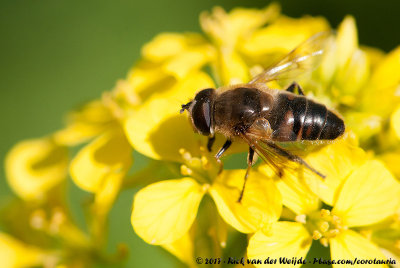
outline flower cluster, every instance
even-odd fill
[[[52,264],[69,266],[100,262],[114,262],[124,257],[125,249],[121,249],[116,256],[108,257],[103,254],[108,213],[119,193],[127,188],[145,185],[134,197],[131,221],[135,233],[148,243],[161,246],[188,265],[194,265],[195,256],[221,256],[229,250],[231,237],[236,237],[246,250],[241,253],[253,259],[306,257],[313,243],[329,248],[331,259],[400,259],[400,145],[400,47],[387,54],[375,49],[358,45],[355,21],[350,15],[341,23],[320,65],[308,75],[296,78],[308,96],[341,113],[346,124],[346,134],[335,142],[305,149],[305,144],[299,144],[301,154],[310,165],[327,176],[323,179],[298,167],[286,171],[278,178],[269,165],[260,163],[251,171],[242,201],[237,203],[243,184],[245,169],[226,169],[214,156],[224,137],[218,136],[212,153],[206,149],[207,138],[194,133],[186,114],[179,114],[180,105],[187,102],[201,89],[248,82],[252,77],[281,58],[300,43],[316,33],[333,30],[323,17],[290,18],[281,14],[278,6],[273,4],[263,9],[234,9],[228,13],[219,7],[201,14],[200,23],[205,34],[189,33],[161,33],[143,47],[141,60],[132,68],[125,79],[118,82],[115,88],[70,114],[65,128],[44,137],[19,143],[7,154],[6,169],[8,182],[19,198],[7,211],[15,211],[2,219],[10,234],[0,233],[0,254],[8,255],[6,267]],[[65,182],[69,174],[78,187],[93,194],[93,200],[88,207],[88,234],[78,228],[71,216],[65,201]],[[133,150],[149,158],[149,166],[133,173]],[[245,151],[245,144],[238,144],[229,149],[228,154]],[[272,81],[269,87],[282,89],[286,86]],[[71,160],[68,153],[73,147],[78,148]],[[237,236],[237,232],[247,234],[248,240]]]

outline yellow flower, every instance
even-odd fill
[[[279,15],[275,5],[262,10],[237,9],[228,13],[217,7],[212,14],[204,13],[201,17],[201,24],[204,31],[210,38],[210,44],[199,35],[161,34],[143,49],[144,60],[132,70],[127,80],[139,97],[141,104],[127,112],[124,127],[129,141],[136,150],[153,159],[167,161],[177,170],[177,162],[181,172],[170,179],[146,186],[135,196],[131,221],[136,233],[149,243],[162,245],[182,259],[184,248],[191,243],[191,228],[204,195],[210,194],[222,218],[240,232],[254,233],[248,251],[249,256],[260,254],[279,254],[290,257],[307,254],[313,236],[324,244],[331,243],[334,256],[346,256],[350,253],[340,252],[344,246],[353,247],[365,239],[356,232],[356,227],[374,224],[393,214],[398,203],[398,184],[383,165],[375,160],[367,160],[367,154],[358,146],[357,138],[352,138],[328,146],[309,154],[305,160],[328,177],[324,180],[312,175],[304,175],[303,182],[295,177],[288,176],[275,182],[282,194],[283,203],[301,218],[306,215],[306,226],[299,222],[276,222],[280,215],[280,195],[274,192],[275,183],[258,173],[252,171],[245,194],[249,199],[241,204],[235,203],[245,171],[223,171],[219,174],[214,160],[203,149],[206,143],[205,137],[193,134],[185,116],[177,114],[177,107],[191,98],[198,90],[215,86],[210,76],[201,70],[205,66],[211,66],[218,85],[246,82],[262,67],[267,66],[315,33],[329,30],[329,24],[322,18],[305,17],[300,19],[292,19]],[[359,49],[354,19],[347,17],[340,26],[332,48],[310,82],[304,84],[331,107],[356,107],[344,115],[357,132],[365,134],[365,128],[374,118],[379,126],[381,117],[360,109],[361,105],[356,105],[357,96],[369,80],[372,72],[382,57],[381,53],[370,49]],[[360,197],[359,203],[350,202],[348,189],[354,187],[364,176],[369,176],[365,188],[359,187]],[[383,256],[373,243],[368,241],[360,256],[371,253],[375,256]],[[375,174],[385,182],[381,184],[377,195],[369,192]],[[332,212],[324,218],[319,217],[322,202],[333,207]],[[189,64],[180,57],[181,53],[188,54]],[[266,243],[277,243],[275,247],[265,248]],[[290,230],[290,235],[283,235],[280,230]],[[385,203],[385,209],[377,209],[381,203]],[[381,128],[374,128],[374,132],[368,135],[376,134]],[[171,70],[170,65],[176,66],[177,72]],[[242,24],[243,20],[252,21],[248,24]],[[265,203],[275,204],[265,208]],[[364,120],[358,125],[357,118]],[[263,173],[270,177],[271,171]],[[156,77],[154,82],[149,76]],[[351,210],[346,204],[352,204]]]
[[[307,163],[325,175],[325,179],[304,170],[285,170],[283,178],[277,178],[268,164],[262,164],[250,172],[242,202],[238,202],[246,171],[240,169],[226,170],[213,156],[222,143],[222,136],[218,135],[212,153],[204,149],[208,138],[194,133],[186,114],[179,114],[180,105],[187,102],[201,89],[246,82],[315,33],[331,30],[325,18],[306,16],[296,19],[281,15],[277,5],[273,4],[263,9],[237,8],[228,13],[218,7],[201,15],[200,23],[205,35],[194,33],[162,33],[142,48],[142,58],[111,91],[103,93],[100,99],[88,103],[68,116],[66,127],[44,138],[22,142],[14,147],[7,156],[6,169],[9,185],[23,200],[40,201],[41,207],[29,208],[29,219],[20,222],[41,233],[68,245],[55,253],[22,243],[7,236],[0,236],[0,250],[17,257],[26,253],[27,264],[11,257],[9,266],[40,265],[48,254],[61,266],[70,264],[61,257],[79,251],[84,257],[77,264],[90,262],[101,254],[99,250],[104,245],[107,216],[120,191],[129,186],[152,182],[137,192],[134,198],[131,219],[134,231],[146,242],[163,247],[192,267],[195,254],[222,256],[228,235],[233,229],[250,236],[247,257],[259,259],[286,257],[305,257],[314,239],[330,248],[332,260],[345,259],[385,259],[384,254],[399,255],[400,186],[388,169],[398,176],[400,124],[399,92],[399,47],[387,55],[378,50],[359,46],[355,22],[351,15],[345,18],[318,68],[306,76],[295,78],[309,95],[342,113],[346,123],[346,137],[331,143],[300,151]],[[85,237],[72,223],[63,205],[62,183],[66,177],[67,167],[76,186],[95,195],[88,214],[90,238]],[[162,168],[161,172],[152,166],[131,175],[133,149],[150,158],[150,162]],[[70,162],[67,156],[67,148],[84,144]],[[247,144],[231,146],[228,153],[242,152]],[[199,245],[199,237],[210,242],[212,250]],[[273,81],[269,86],[283,88],[285,81]],[[25,236],[29,231],[14,224]]]
[[[343,145],[332,144],[318,153],[320,162],[314,161],[314,167],[327,172],[326,182],[313,188],[314,193],[310,191],[302,179],[291,173],[287,172],[277,185],[283,197],[283,204],[296,214],[295,222],[280,221],[274,224],[272,234],[268,235],[258,232],[251,237],[249,242],[248,253],[249,258],[264,259],[269,256],[273,258],[286,257],[295,257],[304,259],[311,245],[312,239],[318,240],[325,246],[330,245],[332,260],[338,260],[343,259],[352,260],[356,257],[360,259],[386,259],[375,243],[364,237],[356,230],[361,227],[365,228],[382,221],[395,214],[399,207],[400,201],[400,185],[380,161],[372,160],[359,160],[358,151],[355,155],[353,150],[344,151]],[[320,198],[333,207],[332,209],[321,209]],[[262,167],[263,172],[270,172],[267,167]],[[307,159],[318,158],[314,155]],[[330,191],[331,195],[326,196]],[[327,157],[331,161],[326,161]]]
[[[147,242],[155,244],[166,244],[174,242],[185,234],[193,223],[202,196],[207,192],[212,196],[222,217],[234,227],[243,232],[252,232],[270,222],[278,219],[280,214],[280,197],[275,188],[274,183],[258,173],[251,173],[246,189],[246,194],[242,204],[237,203],[244,177],[244,170],[224,171],[219,175],[219,167],[214,159],[200,145],[204,138],[194,134],[185,116],[178,113],[170,104],[169,100],[164,98],[151,100],[128,119],[126,127],[128,132],[132,133],[130,140],[134,147],[142,153],[152,158],[173,161],[179,163],[182,176],[186,177],[174,180],[168,180],[149,185],[143,189],[135,196],[132,217],[132,223],[136,232]],[[134,129],[141,129],[139,135],[135,135]],[[196,78],[187,78],[195,82]],[[161,122],[167,122],[164,127]],[[263,179],[257,179],[260,175]],[[192,154],[197,156],[192,158]],[[264,192],[259,190],[264,188]]]
[[[0,233],[0,255],[2,262],[2,267],[6,268],[31,267],[40,265],[44,265],[46,257],[46,251],[36,247],[27,245],[24,243],[4,233]]]
[[[76,110],[68,114],[67,119],[67,123],[65,128],[55,132],[53,135],[55,142],[67,146],[74,146],[88,141],[116,124],[114,116],[108,107],[100,101],[96,100],[88,103]]]
[[[394,111],[394,107],[399,104],[398,89],[400,82],[399,74],[394,72],[400,67],[400,52],[399,47],[387,55],[376,49],[359,46],[355,21],[353,17],[347,16],[339,26],[335,40],[326,51],[324,59],[314,74],[312,79],[307,78],[299,81],[303,88],[314,93],[319,101],[323,102],[329,106],[338,109],[344,117],[347,127],[352,129],[358,136],[363,146],[371,146],[369,139],[386,131],[384,124]]]
[[[49,137],[44,138],[24,141],[14,146],[7,156],[5,164],[6,172],[6,176],[9,184],[16,194],[20,197],[27,200],[38,199],[44,199],[47,192],[66,178],[68,161],[66,148],[55,143],[53,139]]]

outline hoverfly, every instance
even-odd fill
[[[226,86],[217,89],[209,88],[199,91],[189,103],[182,105],[181,113],[187,109],[194,130],[209,137],[207,148],[210,152],[215,138],[215,133],[222,133],[227,139],[215,156],[218,160],[230,146],[234,140],[244,141],[249,145],[249,149],[247,162],[248,166],[238,202],[242,199],[247,178],[253,162],[255,153],[271,166],[277,175],[282,177],[283,173],[282,163],[286,161],[298,163],[324,179],[322,174],[309,165],[300,157],[279,145],[283,142],[293,143],[301,141],[334,140],[343,134],[345,130],[344,122],[339,115],[325,106],[306,97],[298,84],[294,81],[285,91],[268,88],[265,83],[275,80],[285,79],[289,76],[295,76],[315,66],[316,62],[320,61],[330,33],[323,32],[313,36],[292,51],[276,64],[266,69],[261,73],[253,78],[249,83]],[[294,94],[297,88],[298,94]]]

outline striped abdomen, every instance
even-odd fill
[[[285,92],[278,95],[277,100],[268,119],[273,130],[272,139],[278,141],[320,140],[331,140],[335,139],[344,133],[345,128],[343,120],[334,113],[330,111],[323,105],[315,102],[303,96]]]

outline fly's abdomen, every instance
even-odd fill
[[[335,114],[327,109],[325,105],[320,104],[308,99],[304,96],[300,96],[288,93],[278,95],[278,100],[269,119],[273,130],[272,138],[277,141],[283,141],[318,140],[331,140],[336,138],[343,134],[344,130],[344,122]]]

